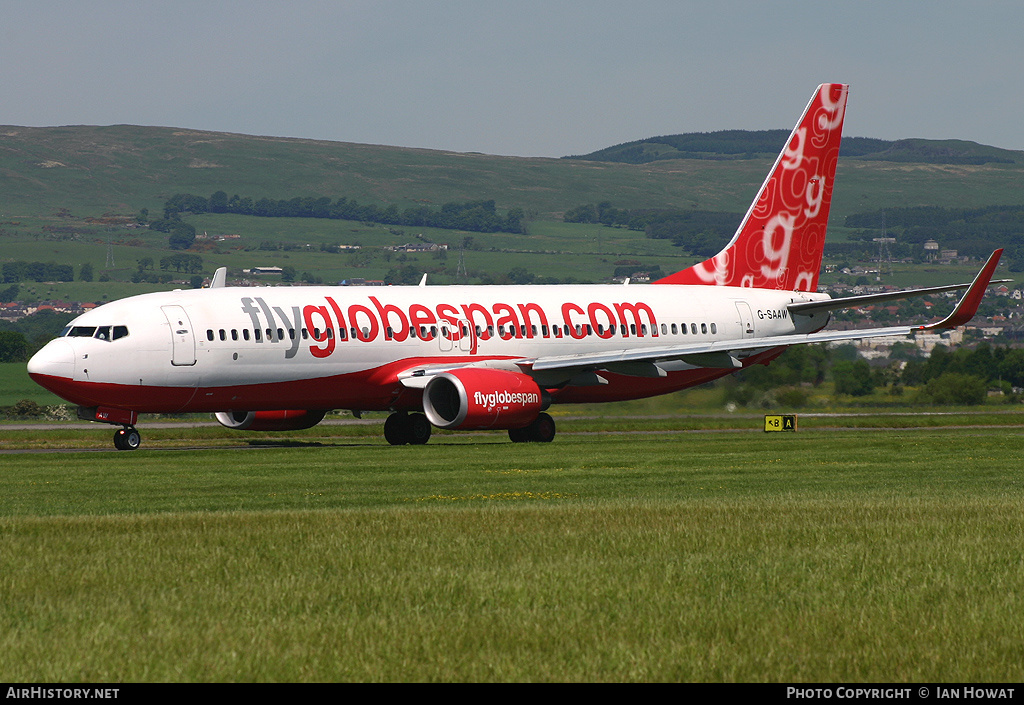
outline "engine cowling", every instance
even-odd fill
[[[524,427],[534,421],[548,404],[547,396],[529,375],[502,370],[482,368],[463,368],[435,375],[424,388],[423,401],[424,411],[429,421],[437,427],[448,429],[508,429]]]
[[[275,410],[273,411],[221,412],[214,414],[217,421],[224,426],[236,430],[271,431],[285,431],[306,429],[316,425],[324,418],[326,411],[296,410]]]

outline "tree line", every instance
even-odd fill
[[[1024,271],[1024,205],[993,205],[980,208],[951,208],[935,206],[888,208],[848,215],[844,223],[847,227],[866,229],[863,238],[868,239],[879,236],[879,230],[897,238],[899,243],[919,245],[930,239],[947,247],[955,247],[959,254],[981,258],[986,257],[996,248],[1004,246],[1011,271]]]
[[[22,261],[4,262],[1,270],[3,283],[10,283],[26,281],[45,282],[51,281],[70,282],[74,280],[74,271],[72,265],[64,264]]]
[[[673,244],[696,256],[710,257],[716,255],[734,233],[742,219],[742,214],[736,213],[687,209],[621,209],[613,207],[609,200],[596,204],[583,204],[567,211],[563,216],[564,222],[600,224],[611,227],[624,227],[638,231],[644,231],[646,236],[653,239],[670,239]]]
[[[895,344],[890,352],[889,364],[875,368],[859,356],[852,344],[830,348],[824,345],[792,346],[769,366],[756,366],[743,370],[725,381],[728,400],[744,406],[802,406],[807,403],[813,389],[831,378],[836,394],[862,398],[881,388],[896,397],[902,396],[908,387],[916,390],[908,402],[933,405],[976,405],[984,402],[990,389],[1000,390],[1010,400],[1021,400],[1022,394],[1018,390],[1024,387],[1024,349],[981,344],[973,348],[962,348],[952,351],[938,344],[926,359],[912,343]]]
[[[230,197],[221,189],[208,198],[192,194],[176,194],[166,201],[164,208],[164,221],[179,221],[182,213],[226,213],[264,217],[316,218],[349,220],[414,227],[427,227],[484,232],[525,233],[525,212],[520,208],[511,208],[503,215],[498,212],[494,200],[481,200],[462,203],[449,202],[436,209],[425,206],[414,206],[401,210],[394,204],[383,207],[373,204],[361,204],[356,200],[343,197],[335,199],[313,196],[279,199],[242,197],[236,194]]]

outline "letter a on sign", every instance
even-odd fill
[[[797,415],[765,415],[764,420],[764,432],[785,432],[783,431],[794,432],[797,430]]]

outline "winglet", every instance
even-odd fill
[[[226,286],[226,281],[227,267],[220,267],[215,271],[208,288],[222,288]]]
[[[969,322],[975,315],[995,270],[1004,249],[1000,248],[994,251],[956,307],[946,318],[938,322],[920,327],[919,330],[928,330],[951,329]]]

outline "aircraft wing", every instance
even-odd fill
[[[426,365],[408,369],[398,374],[399,383],[409,388],[423,388],[434,375],[463,367],[496,367],[519,370],[551,380],[564,380],[582,373],[603,370],[632,376],[659,377],[668,374],[658,366],[658,362],[679,361],[699,367],[722,369],[738,369],[743,366],[742,359],[759,352],[782,346],[843,341],[892,336],[908,336],[914,333],[954,328],[967,322],[974,316],[987,288],[1002,253],[1000,248],[991,255],[953,311],[945,319],[924,325],[834,331],[713,341],[530,358],[491,360],[460,364]],[[865,296],[790,305],[790,310],[797,316],[831,308],[844,308],[876,300],[878,295]],[[950,286],[884,294],[890,299],[901,298],[957,289],[965,285]]]
[[[664,372],[657,368],[658,362],[679,360],[700,367],[723,368],[742,368],[741,358],[779,346],[842,341],[891,336],[907,336],[919,331],[951,329],[968,322],[975,314],[1000,258],[1003,249],[998,249],[991,255],[951,314],[937,322],[924,325],[838,331],[823,331],[815,333],[728,340],[658,347],[541,357],[519,363],[535,372],[572,369],[584,370],[607,369],[611,371],[642,376],[663,376]],[[838,308],[850,307],[853,300],[863,300],[862,297],[849,297]],[[919,295],[920,290],[911,290],[911,295]],[[814,303],[831,304],[834,300]],[[806,309],[793,313],[809,313]],[[948,290],[937,286],[937,290]]]

